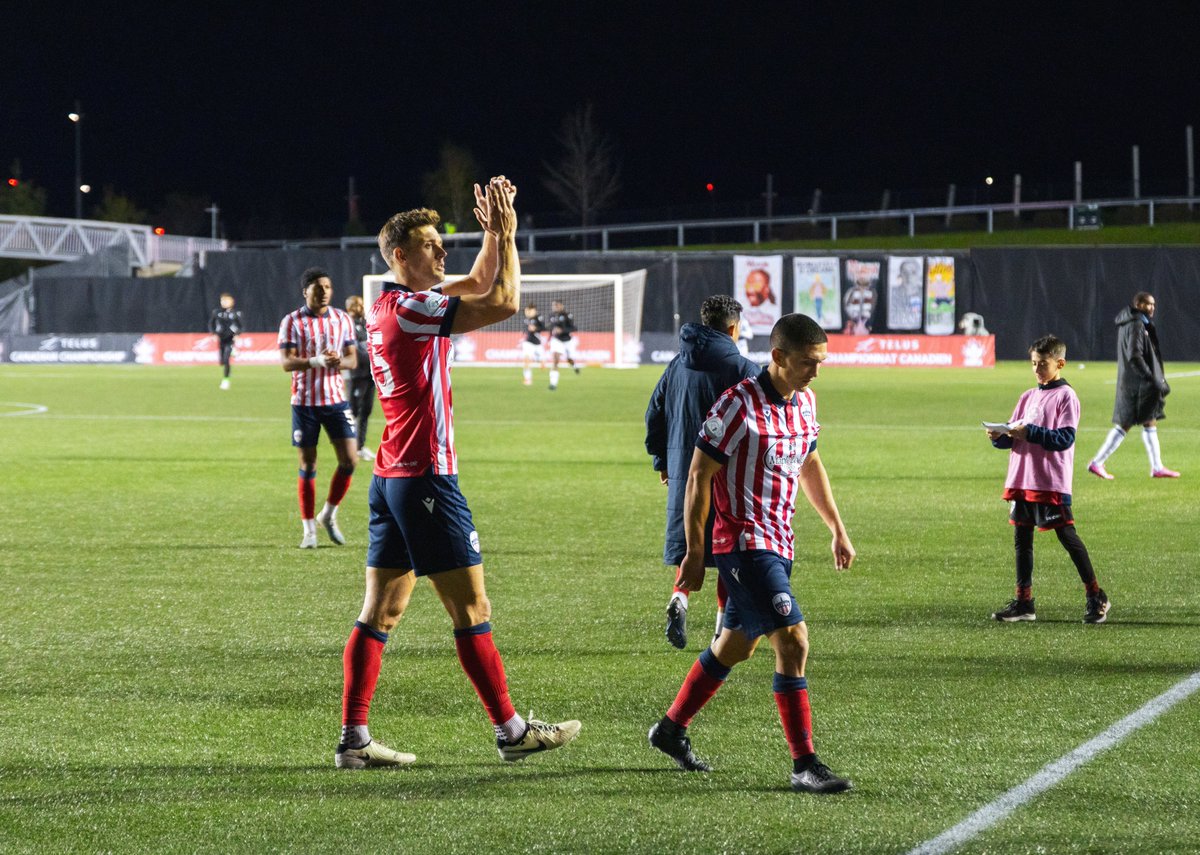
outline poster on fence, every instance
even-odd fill
[[[888,272],[887,325],[889,330],[908,331],[921,329],[923,294],[923,259],[919,257],[888,256]]]
[[[811,317],[823,328],[829,330],[840,330],[842,326],[840,269],[840,260],[835,257],[794,257],[793,261],[794,311]]]
[[[734,255],[734,296],[743,306],[743,322],[748,323],[755,334],[769,334],[781,314],[783,256],[746,256]]]
[[[931,335],[949,335],[955,333],[955,266],[953,257],[927,257],[926,262],[925,332]]]
[[[873,327],[881,265],[880,261],[867,261],[855,259],[847,259],[845,263],[847,288],[842,302],[845,316],[844,333],[852,335],[869,335]]]

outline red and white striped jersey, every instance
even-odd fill
[[[321,315],[315,315],[305,305],[283,317],[280,327],[278,344],[280,348],[294,348],[298,357],[307,359],[320,355],[326,350],[333,350],[341,354],[347,345],[354,346],[357,340],[352,319],[345,311],[330,307]],[[310,368],[292,372],[292,405],[327,406],[345,402],[344,386],[340,369]]]
[[[398,283],[388,284],[367,313],[368,347],[372,372],[386,422],[376,455],[374,473],[383,477],[413,477],[427,474],[457,475],[450,374],[452,345],[448,337],[460,298],[445,296],[435,290],[415,292]]]
[[[794,535],[790,524],[796,508],[800,469],[816,442],[820,427],[816,419],[816,400],[811,388],[792,395],[790,401],[779,397],[765,369],[757,378],[744,380],[723,393],[709,412],[701,428],[697,447],[726,466],[713,478],[713,504],[716,514],[713,532],[713,554],[759,549],[768,550],[792,560]]]

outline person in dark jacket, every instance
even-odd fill
[[[374,454],[365,443],[369,418],[374,409],[375,389],[367,348],[368,336],[366,324],[364,302],[361,296],[353,295],[345,300],[346,310],[354,324],[356,338],[357,362],[355,369],[343,372],[356,425],[357,457],[361,460],[369,461],[374,459]]]
[[[1165,376],[1156,329],[1153,320],[1156,308],[1155,298],[1147,292],[1137,292],[1131,303],[1114,318],[1118,329],[1117,370],[1117,391],[1112,420],[1114,424],[1101,448],[1089,464],[1087,471],[1105,480],[1113,480],[1114,476],[1107,472],[1103,463],[1118,449],[1132,425],[1143,424],[1143,441],[1149,458],[1151,478],[1178,478],[1181,474],[1163,466],[1157,432],[1157,421],[1164,418],[1164,400],[1171,390]]]
[[[718,397],[727,389],[745,379],[759,376],[762,368],[738,353],[737,342],[742,305],[728,295],[715,295],[706,299],[701,306],[701,324],[688,323],[681,328],[679,353],[668,365],[653,392],[645,415],[646,429],[645,445],[662,483],[668,487],[667,512],[663,563],[674,568],[677,582],[679,565],[686,553],[684,525],[684,498],[688,472],[702,421]],[[680,650],[686,646],[686,620],[688,593],[676,585],[667,606],[666,636],[669,642]],[[718,609],[714,637],[720,633],[725,601],[724,587],[718,583]],[[706,566],[716,567],[711,555],[712,518],[711,513],[706,530]]]

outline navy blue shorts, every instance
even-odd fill
[[[356,424],[348,401],[327,406],[314,406],[292,405],[292,445],[298,447],[315,447],[318,443],[322,425],[331,440],[352,438],[356,438]]]
[[[369,539],[367,566],[388,569],[412,569],[421,576],[482,563],[479,540],[468,506],[458,486],[457,475],[426,475],[408,478],[384,478],[374,474],[369,491]]]
[[[803,622],[804,618],[790,587],[792,562],[769,550],[748,550],[714,556],[719,573],[728,593],[723,626],[739,631],[751,639],[767,634],[775,630]]]

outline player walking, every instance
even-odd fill
[[[446,252],[436,228],[441,220],[435,210],[417,209],[394,215],[381,230],[378,243],[394,277],[368,313],[372,369],[386,422],[376,458],[370,493],[370,529],[364,605],[344,650],[343,728],[334,759],[340,769],[413,763],[414,755],[396,752],[370,739],[367,713],[377,683],[384,644],[405,610],[418,577],[427,576],[451,618],[459,661],[486,709],[494,728],[500,757],[509,762],[570,743],[581,729],[579,720],[551,724],[519,716],[510,700],[503,663],[493,641],[479,540],[466,501],[458,487],[449,362],[450,335],[473,331],[511,317],[519,305],[519,262],[515,242],[516,220],[512,184],[502,177],[491,180],[477,214],[487,234],[474,270],[488,279],[468,278],[439,291],[432,290],[444,277]]]
[[[792,788],[812,793],[836,793],[851,789],[851,781],[836,776],[815,754],[805,669],[809,648],[806,623],[790,587],[794,539],[791,522],[800,488],[833,534],[832,549],[836,569],[849,569],[856,555],[835,503],[827,475],[816,449],[818,428],[815,395],[809,388],[827,354],[827,335],[813,319],[790,313],[777,321],[770,336],[771,362],[757,378],[744,380],[725,392],[712,407],[697,439],[686,490],[685,515],[687,551],[680,569],[680,587],[699,591],[704,581],[704,525],[711,503],[717,508],[712,540],[718,571],[729,593],[722,633],[711,647],[700,653],[666,715],[649,730],[649,743],[689,771],[710,771],[711,766],[693,754],[686,730],[695,715],[714,696],[736,664],[749,658],[764,634],[775,651],[774,695],[793,760]]]
[[[234,308],[235,300],[231,294],[223,292],[220,296],[220,308],[212,311],[208,326],[209,332],[217,338],[219,346],[219,360],[223,370],[223,378],[219,386],[220,390],[228,390],[230,386],[231,359],[237,335],[244,329],[244,325],[241,312]]]
[[[551,333],[550,340],[550,350],[552,358],[552,365],[549,378],[549,387],[552,391],[557,388],[559,377],[558,365],[563,358],[579,375],[580,369],[575,360],[575,340],[572,335],[577,329],[571,313],[566,311],[562,301],[556,299],[552,304],[552,313],[549,319]]]
[[[667,509],[663,563],[674,568],[678,580],[678,567],[686,552],[684,505],[687,477],[701,424],[712,405],[725,390],[746,378],[757,377],[762,370],[757,364],[739,356],[737,345],[742,305],[728,295],[713,295],[703,301],[700,312],[701,324],[687,323],[680,329],[679,353],[668,365],[653,392],[645,414],[646,432],[645,445],[662,483],[668,486]],[[666,609],[666,637],[673,646],[683,650],[687,642],[688,591],[676,584]],[[727,596],[724,584],[717,579],[717,616],[713,639],[720,633]],[[711,547],[713,518],[710,512],[705,529],[705,567],[715,567]]]
[[[521,342],[522,346],[524,364],[523,369],[523,384],[527,386],[532,385],[532,366],[535,361],[539,370],[543,364],[543,345],[541,334],[546,331],[546,325],[535,304],[531,303],[525,307],[524,312],[525,331]]]
[[[326,272],[318,268],[309,268],[302,275],[302,289],[305,305],[284,317],[280,326],[279,345],[283,370],[292,372],[292,445],[298,448],[300,461],[298,492],[303,529],[301,548],[317,548],[316,526],[320,522],[336,545],[346,541],[337,524],[337,509],[349,488],[354,470],[357,445],[354,417],[345,396],[341,369],[353,370],[357,363],[355,331],[352,320],[344,311],[330,307],[333,291],[332,281]],[[322,512],[314,516],[317,446],[322,426],[333,445],[338,462]]]

